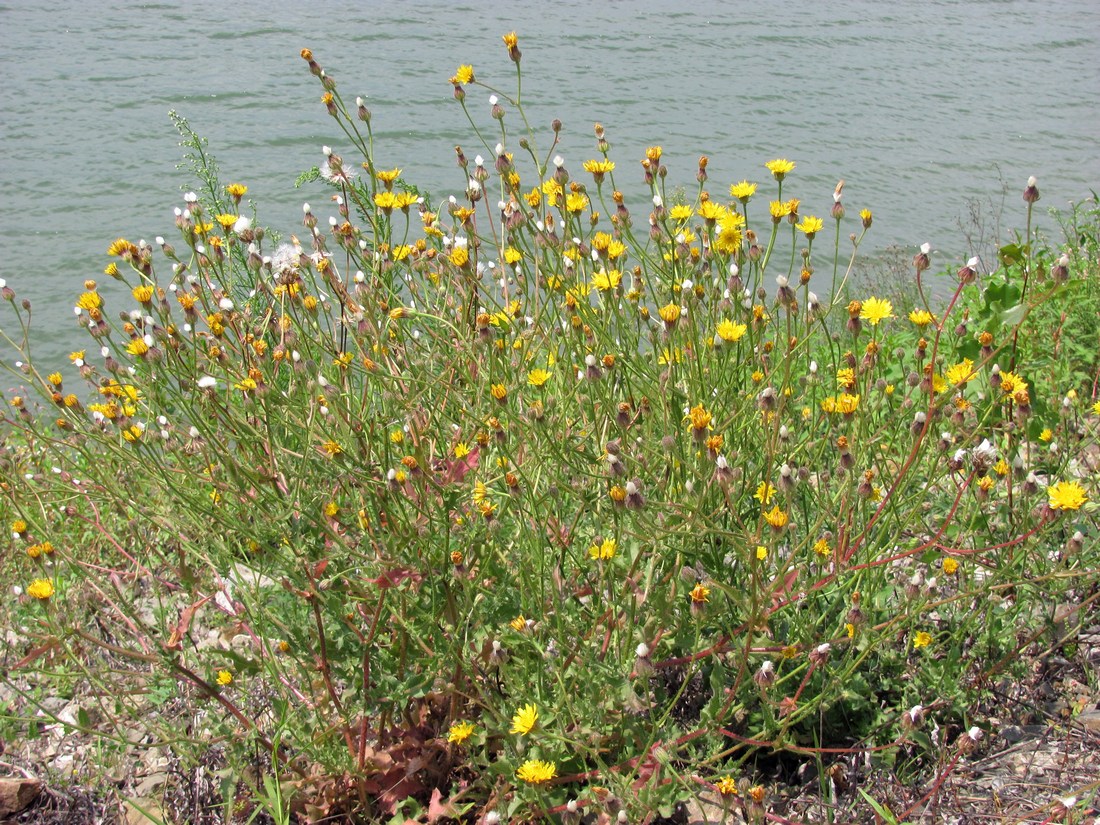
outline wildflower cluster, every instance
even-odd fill
[[[90,342],[70,360],[91,391],[83,399],[28,363],[20,377],[41,396],[50,416],[33,413],[22,393],[9,400],[26,470],[10,488],[13,539],[29,556],[26,574],[94,580],[106,569],[142,574],[163,595],[161,622],[131,603],[111,604],[138,660],[165,649],[164,671],[221,699],[227,729],[248,718],[251,737],[271,750],[275,727],[306,731],[294,750],[330,773],[388,777],[395,763],[475,768],[481,801],[506,797],[531,813],[607,804],[609,792],[644,806],[693,789],[671,759],[699,759],[721,797],[764,809],[765,789],[731,778],[737,752],[851,730],[902,742],[904,708],[920,703],[963,716],[966,696],[927,696],[943,679],[938,649],[961,642],[1005,601],[977,604],[972,594],[1061,568],[1082,576],[1081,560],[1052,544],[1058,534],[1094,530],[1095,482],[1051,443],[1095,442],[1100,415],[1077,400],[1083,385],[1051,387],[1016,348],[1016,326],[949,322],[975,285],[962,274],[947,307],[898,308],[878,294],[851,295],[848,276],[873,216],[846,217],[839,183],[823,219],[786,191],[798,181],[795,161],[760,159],[757,180],[709,185],[706,157],[691,165],[692,188],[672,185],[688,164],[653,145],[639,159],[612,159],[605,127],[595,125],[593,148],[567,160],[559,123],[540,154],[533,129],[515,138],[504,124],[525,120],[520,98],[483,87],[472,65],[459,66],[449,81],[482,146],[472,159],[458,146],[456,194],[433,200],[387,164],[362,98],[350,105],[310,51],[302,53],[349,145],[318,154],[325,208],[303,205],[301,235],[279,240],[242,207],[246,185],[220,185],[206,152],[194,152],[202,188],[176,204],[172,237],[110,243],[104,274],[127,287],[121,299],[88,280],[73,309]],[[394,810],[393,786],[426,798],[433,776],[427,767],[358,786],[350,797]],[[30,501],[64,502],[63,520],[102,531],[106,560],[91,559]],[[844,706],[873,680],[896,687],[896,707],[883,725],[879,701]],[[230,649],[194,643],[186,623],[200,620],[244,638]],[[288,698],[275,719],[248,690],[258,682]],[[1067,393],[1064,413],[1051,414],[1037,387]],[[50,579],[37,578],[26,594],[45,603],[57,596]],[[522,60],[515,33],[503,39],[518,78]],[[641,186],[647,200],[630,204],[622,190]],[[918,283],[929,264],[924,250],[913,265]],[[186,142],[202,144],[180,120]]]

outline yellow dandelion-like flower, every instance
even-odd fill
[[[795,228],[803,232],[808,238],[812,239],[816,233],[820,231],[823,227],[823,220],[815,216],[805,216],[802,220]]]
[[[621,282],[622,274],[619,270],[615,269],[609,271],[602,268],[592,276],[592,286],[601,291],[609,291],[617,288]]]
[[[753,497],[757,499],[763,506],[769,505],[773,497],[777,491],[776,488],[766,481],[761,481]]]
[[[510,621],[509,624],[512,629],[518,632],[524,632],[527,628],[527,619],[521,614]]]
[[[701,402],[691,409],[685,418],[690,424],[691,429],[698,431],[704,430],[710,427],[713,417]]]
[[[447,738],[448,742],[454,744],[462,744],[474,733],[475,727],[472,723],[463,721],[451,725],[448,731]]]
[[[234,681],[234,677],[231,671],[225,669],[218,671],[215,681],[220,686],[227,686]]]
[[[913,645],[914,649],[918,649],[930,645],[933,640],[933,638],[931,634],[925,631],[918,631],[913,638]]]
[[[536,727],[539,717],[537,706],[533,703],[528,703],[518,709],[512,718],[512,726],[509,732],[522,735],[527,735]]]
[[[617,542],[613,539],[605,539],[599,544],[594,544],[590,546],[588,551],[591,558],[597,560],[609,560],[615,556],[617,549]]]
[[[1086,503],[1088,497],[1086,492],[1078,481],[1061,481],[1048,487],[1048,503],[1052,510],[1077,510]]]
[[[323,508],[324,515],[330,518],[334,518],[339,512],[339,505],[333,501],[328,501]]]
[[[724,797],[738,796],[737,782],[731,776],[724,776],[715,783],[715,788],[720,795]]]
[[[601,183],[605,175],[613,171],[615,167],[614,162],[607,160],[596,160],[594,159],[583,162],[583,168],[592,175],[596,183]]]
[[[670,303],[658,309],[658,314],[665,323],[669,325],[675,324],[681,316],[681,308],[679,304],[674,303]]]
[[[789,523],[789,516],[775,504],[771,510],[764,514],[765,519],[775,530],[781,530]]]
[[[566,198],[566,210],[572,213],[577,213],[583,211],[589,204],[589,200],[587,196],[582,193],[577,192],[569,194]]]
[[[747,331],[747,326],[742,323],[735,323],[727,319],[723,319],[717,326],[716,331],[718,337],[723,341],[729,343],[735,342],[745,335]]]
[[[757,560],[762,561],[766,560],[768,552],[767,547],[763,545],[757,545],[755,553]]]
[[[683,204],[676,204],[669,211],[669,215],[672,220],[676,222],[684,222],[691,218],[694,213],[693,207]]]
[[[690,591],[689,596],[691,603],[697,605],[709,601],[710,588],[709,588],[702,583],[697,583],[694,588]]]
[[[789,202],[771,201],[769,204],[769,212],[773,220],[777,221],[790,214],[790,206]]]
[[[892,305],[890,301],[873,296],[862,302],[861,308],[859,317],[873,326],[877,326],[879,322],[885,319],[894,317]]]
[[[784,158],[779,158],[766,162],[764,165],[777,181],[782,181],[786,174],[794,170],[796,163]]]
[[[555,763],[542,760],[526,760],[517,770],[517,778],[529,784],[541,784],[554,779],[557,775],[557,769]]]
[[[552,373],[546,370],[540,368],[536,368],[528,373],[527,380],[528,384],[535,387],[542,387],[550,378]]]
[[[239,183],[233,183],[226,185],[225,192],[235,199],[240,199],[247,193],[248,189],[246,185]]]
[[[26,593],[33,598],[44,601],[54,596],[55,590],[51,581],[47,579],[35,579],[27,588]]]
[[[1053,438],[1053,431],[1049,428],[1044,428],[1039,435],[1039,439],[1044,442],[1050,442]]]
[[[452,249],[449,257],[452,264],[457,267],[464,267],[469,261],[469,254],[466,248],[461,246],[457,246]]]
[[[925,327],[934,320],[934,316],[926,310],[922,309],[915,309],[909,313],[908,319],[916,326],[921,329]]]
[[[748,182],[746,179],[736,184],[731,185],[730,190],[730,196],[743,202],[747,202],[755,193],[757,189],[757,184]]]
[[[240,216],[234,214],[224,213],[215,216],[215,221],[225,229],[230,229],[236,223]]]
[[[970,359],[964,359],[963,361],[948,368],[945,373],[945,379],[948,384],[954,386],[964,385],[976,377],[976,373],[973,367],[973,361]]]
[[[958,571],[959,565],[958,561],[950,557],[945,557],[942,562],[942,569],[945,575],[953,575]]]
[[[820,537],[814,544],[812,548],[813,552],[819,556],[826,557],[830,555],[832,551],[824,537]]]
[[[451,82],[456,85],[465,85],[474,82],[474,70],[472,65],[460,65],[456,71],[455,75],[451,78]]]
[[[1001,373],[1001,389],[1005,396],[1013,396],[1017,393],[1022,391],[1027,392],[1029,385],[1019,375],[1013,372],[1007,371]]]

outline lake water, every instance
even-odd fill
[[[227,181],[247,182],[263,223],[285,233],[299,230],[302,201],[312,201],[325,218],[327,191],[317,183],[295,191],[297,173],[319,164],[323,143],[352,158],[345,140],[319,102],[320,89],[297,52],[310,46],[349,100],[364,94],[373,112],[378,164],[403,167],[405,178],[440,197],[461,191],[465,182],[454,164],[453,145],[478,148],[447,81],[459,63],[473,63],[479,79],[509,88],[514,76],[499,35],[517,29],[525,67],[524,96],[544,147],[552,117],[564,121],[560,151],[574,175],[593,153],[592,122],[604,122],[625,192],[641,193],[639,160],[648,144],[662,143],[671,178],[692,189],[699,154],[710,155],[710,191],[720,194],[741,178],[766,182],[765,161],[782,155],[798,162],[784,192],[803,198],[803,213],[827,215],[835,182],[843,177],[849,216],[868,206],[876,216],[865,250],[931,242],[943,261],[966,253],[966,240],[956,224],[971,200],[1000,202],[1003,181],[1007,184],[1006,225],[1022,226],[1021,192],[1028,175],[1037,175],[1045,207],[1082,199],[1100,182],[1100,5],[1093,0],[990,0],[896,3],[856,0],[809,4],[560,0],[556,3],[257,2],[156,4],[23,0],[0,5],[4,83],[0,85],[0,278],[35,305],[35,353],[45,364],[88,342],[73,321],[71,305],[85,277],[100,277],[109,241],[174,235],[172,209],[194,182],[176,167],[182,155],[167,110],[176,109],[208,140]],[[473,90],[468,101],[476,117],[489,124],[487,92]],[[11,311],[0,308],[0,327],[14,334]],[[638,194],[632,211],[645,212]]]

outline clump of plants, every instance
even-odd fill
[[[566,160],[559,122],[544,136],[524,116],[520,49],[513,33],[503,38],[515,72],[514,92],[489,87],[463,65],[450,81],[471,125],[473,146],[455,148],[461,191],[433,200],[387,161],[363,99],[350,100],[309,50],[302,52],[337,131],[314,176],[325,188],[324,207],[305,205],[298,235],[276,236],[239,183],[224,184],[202,140],[177,118],[200,187],[184,195],[168,237],[110,243],[104,276],[124,291],[86,281],[74,309],[89,338],[66,374],[26,359],[13,367],[22,386],[7,398],[2,452],[5,519],[20,556],[4,568],[19,587],[20,644],[5,665],[72,691],[94,686],[99,712],[78,724],[120,744],[135,723],[186,761],[223,749],[232,814],[362,821],[649,819],[697,796],[761,822],[782,767],[866,752],[933,795],[958,761],[982,747],[985,721],[975,710],[992,685],[1025,669],[1063,602],[1081,622],[1096,603],[1096,353],[1068,323],[1076,312],[1096,340],[1096,234],[1048,250],[1035,245],[1030,220],[1040,193],[1032,180],[1024,191],[1026,230],[990,274],[976,260],[956,271],[945,303],[928,302],[929,247],[911,261],[919,302],[904,309],[872,294],[849,295],[848,279],[873,215],[848,210],[840,181],[819,218],[802,205],[794,161],[761,161],[759,181],[710,181],[706,156],[689,166],[652,145],[641,159],[615,159],[608,130],[596,123],[592,151]],[[9,344],[25,348],[30,314],[7,283]],[[615,182],[642,177],[650,200],[629,204]]]

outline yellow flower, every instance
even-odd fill
[[[527,619],[522,615],[520,615],[510,621],[509,624],[512,629],[518,632],[524,632],[527,628]]]
[[[764,507],[771,503],[771,500],[776,492],[776,488],[765,481],[761,481],[753,497],[757,499]]]
[[[612,558],[616,555],[617,545],[615,539],[605,539],[599,544],[594,544],[589,547],[589,554],[592,559],[601,560],[607,560]]]
[[[854,395],[846,393],[842,393],[836,400],[836,411],[846,415],[851,415],[855,413],[858,408],[860,397],[859,393]]]
[[[47,579],[35,579],[27,588],[27,594],[32,597],[39,600],[47,600],[53,596],[55,591],[51,581]]]
[[[452,249],[450,256],[450,260],[453,265],[457,267],[464,267],[469,261],[469,254],[466,248],[461,246],[457,246]]]
[[[615,167],[614,162],[607,160],[596,160],[594,159],[583,162],[583,168],[592,175],[596,183],[601,183],[605,175],[613,171]]]
[[[649,147],[646,150],[646,158],[652,162],[658,162],[662,155],[662,147],[658,145]]]
[[[710,589],[701,583],[697,583],[694,588],[690,591],[689,595],[690,599],[693,604],[701,604],[708,601]]]
[[[230,684],[234,681],[234,675],[228,670],[219,670],[216,676],[216,683],[220,686],[226,686]]]
[[[1077,510],[1089,499],[1082,486],[1076,481],[1061,481],[1047,488],[1050,509],[1059,510]]]
[[[918,631],[913,638],[913,647],[916,649],[929,645],[933,641],[933,637],[927,631]]]
[[[474,68],[470,65],[460,65],[455,74],[451,79],[451,82],[456,85],[465,85],[474,81]]]
[[[322,443],[321,448],[326,455],[331,458],[342,453],[343,449],[335,440],[330,439]]]
[[[329,501],[324,505],[323,510],[325,516],[333,518],[339,513],[339,505],[333,501]]]
[[[853,368],[844,367],[838,370],[836,375],[838,386],[844,389],[849,389],[853,387],[855,383],[855,372]]]
[[[375,193],[373,198],[375,205],[382,209],[384,212],[388,213],[397,207],[397,195],[391,191],[387,190]]]
[[[777,221],[790,214],[790,206],[789,202],[771,201],[769,204],[769,211],[773,220]]]
[[[475,728],[473,724],[465,721],[453,724],[448,730],[447,741],[453,744],[461,744],[467,740],[473,733]]]
[[[1093,406],[1092,409],[1095,414],[1100,415],[1100,400],[1098,400]]]
[[[942,568],[945,575],[953,575],[957,572],[959,565],[958,561],[950,557],[945,557],[942,562]]]
[[[509,246],[504,250],[504,262],[510,265],[513,265],[519,262],[522,258],[522,252],[514,247]]]
[[[1053,431],[1049,428],[1044,428],[1039,435],[1039,439],[1044,442],[1050,442],[1053,437]]]
[[[504,384],[500,383],[491,384],[490,392],[493,398],[499,402],[503,402],[507,396],[507,390]]]
[[[89,291],[82,294],[78,299],[76,303],[76,307],[88,311],[95,309],[99,309],[102,305],[103,301],[101,296],[96,292]]]
[[[746,179],[736,184],[730,186],[730,196],[743,202],[747,202],[755,193],[757,189],[757,184],[748,182]]]
[[[540,387],[548,381],[552,374],[548,371],[540,368],[536,368],[528,373],[527,380],[529,385],[536,387]]]
[[[681,315],[681,307],[675,303],[670,303],[658,309],[658,314],[665,323],[669,325],[675,324],[679,319]]]
[[[709,428],[713,417],[711,413],[701,403],[693,407],[685,418],[686,421],[690,421],[691,429],[701,431]]]
[[[826,540],[822,537],[815,542],[812,549],[814,553],[822,557],[828,557],[831,553],[831,549]]]
[[[512,726],[509,732],[523,735],[527,735],[536,727],[539,716],[537,708],[534,703],[528,703],[517,710],[512,719]]]
[[[909,313],[908,319],[918,328],[922,329],[933,321],[934,317],[927,310],[921,309],[915,309]]]
[[[862,209],[859,214],[862,222],[865,229],[870,228],[873,220],[873,214],[871,210],[867,209]]]
[[[719,338],[725,342],[735,342],[741,338],[747,331],[747,325],[740,323],[734,323],[726,318],[717,325],[716,331]]]
[[[964,359],[963,361],[947,369],[945,374],[945,378],[948,384],[955,386],[964,385],[970,381],[976,376],[971,359]]]
[[[1021,391],[1027,391],[1029,385],[1017,374],[1013,372],[1003,372],[1001,375],[1001,390],[1007,396],[1012,396]]]
[[[142,303],[148,303],[152,298],[154,294],[154,290],[153,286],[146,284],[135,287],[132,291],[132,295],[137,302]]]
[[[589,205],[589,198],[582,193],[575,192],[569,194],[566,198],[566,210],[572,213],[577,213],[582,211]]]
[[[879,322],[885,319],[894,317],[892,304],[888,300],[871,297],[862,303],[859,317],[873,326],[877,326]]]
[[[823,220],[815,216],[805,216],[796,228],[806,234],[808,238],[813,238],[813,236],[823,228]]]
[[[620,285],[622,276],[620,271],[615,269],[608,271],[602,268],[592,276],[592,286],[601,291],[609,291],[616,288]]]
[[[764,561],[767,557],[768,550],[766,546],[762,545],[758,545],[756,549],[755,554],[758,561]]]
[[[248,189],[246,185],[239,183],[231,183],[225,187],[225,192],[237,200],[242,197],[247,193]]]
[[[765,519],[775,530],[781,530],[787,525],[789,518],[787,514],[779,509],[777,504],[771,510],[764,514]]]
[[[795,167],[795,163],[789,160],[782,158],[778,158],[765,163],[765,167],[771,172],[777,181],[782,181],[787,173],[791,172]]]
[[[225,229],[230,229],[236,223],[240,216],[234,214],[224,213],[215,216],[215,221]]]
[[[454,446],[453,451],[454,457],[460,459],[465,457],[469,454],[470,450],[467,444],[463,442],[459,442]]]
[[[556,765],[552,762],[540,760],[526,760],[518,769],[516,774],[519,779],[530,784],[539,784],[550,781],[556,777],[557,773]]]
[[[721,796],[738,796],[737,783],[731,776],[724,776],[715,783],[715,788]]]
[[[685,222],[694,214],[694,210],[690,206],[683,204],[676,204],[669,211],[669,215],[675,222]]]

